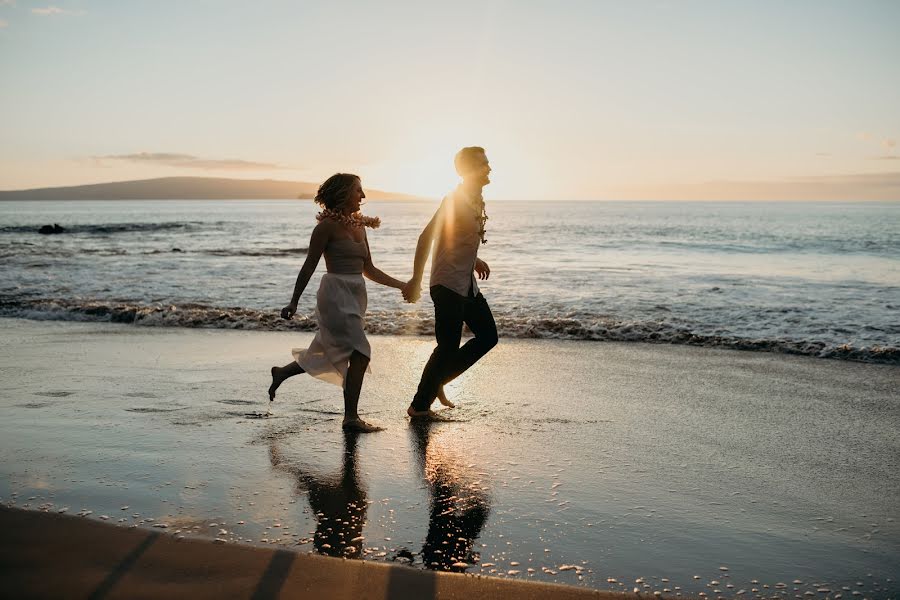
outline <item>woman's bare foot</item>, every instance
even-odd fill
[[[270,402],[274,401],[276,392],[283,380],[278,378],[277,372],[281,369],[274,365],[271,369],[272,383],[268,390],[269,400]]]
[[[443,406],[450,408],[455,408],[455,404],[448,399],[444,391],[444,387],[440,386],[437,394],[437,398]]]
[[[353,418],[345,418],[342,424],[342,429],[349,432],[368,433],[382,431],[385,429],[384,428],[368,423],[357,417]]]

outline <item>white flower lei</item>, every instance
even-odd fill
[[[341,212],[330,209],[324,209],[316,215],[317,222],[326,219],[330,219],[338,222],[350,227],[355,228],[369,227],[374,229],[379,227],[381,222],[379,217],[365,216],[358,212],[348,215]]]

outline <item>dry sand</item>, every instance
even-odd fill
[[[109,526],[84,519],[0,507],[0,596],[17,600],[78,598],[103,599],[161,599],[166,598],[217,599],[402,600],[464,600],[475,596],[484,600],[536,600],[546,598],[557,600],[624,600],[628,595],[598,592],[575,587],[441,573],[363,561],[349,561],[281,550],[217,544],[204,540],[179,540],[154,531]]]

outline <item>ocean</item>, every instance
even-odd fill
[[[900,203],[571,202],[493,201],[488,197],[487,243],[479,252],[493,272],[480,288],[492,307],[501,337],[673,343],[784,353],[900,365]],[[277,316],[288,300],[304,258],[317,207],[310,201],[250,201],[0,202],[0,316],[43,320],[108,321],[144,326],[313,331],[315,295],[324,260],[300,301],[298,317],[288,323]],[[437,206],[437,201],[381,202],[366,203],[362,212],[382,217],[382,227],[368,232],[375,265],[403,281],[410,276],[417,236]],[[369,282],[368,332],[375,334],[431,335],[433,320],[427,289],[418,305],[405,304],[397,291]],[[65,230],[58,235],[39,235],[40,226],[57,223]]]

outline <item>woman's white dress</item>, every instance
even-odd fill
[[[308,374],[332,384],[343,386],[351,354],[356,350],[370,359],[371,349],[364,331],[367,296],[365,284],[362,274],[363,266],[368,255],[367,242],[356,242],[350,239],[338,239],[330,242],[324,252],[328,272],[322,277],[318,291],[315,313],[318,325],[318,330],[310,346],[305,349],[296,348],[292,350],[295,360]]]

